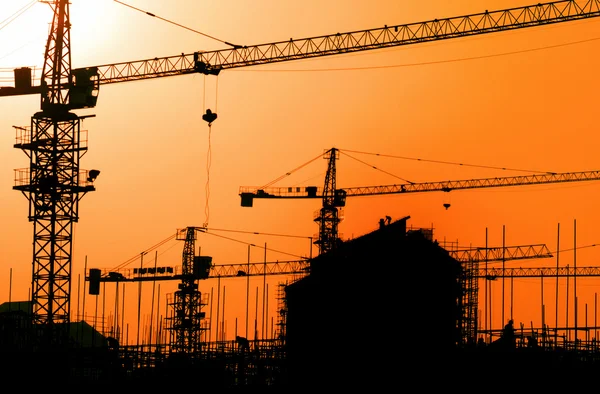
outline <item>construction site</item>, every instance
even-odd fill
[[[307,252],[295,259],[268,261],[268,247],[247,242],[247,262],[223,263],[202,247],[204,237],[224,231],[205,224],[177,228],[169,237],[111,269],[104,261],[86,263],[80,275],[74,268],[75,225],[80,221],[80,199],[95,191],[100,169],[80,169],[80,161],[88,149],[87,132],[82,129],[83,120],[96,115],[75,113],[97,107],[101,85],[187,75],[215,78],[226,70],[463,38],[587,20],[600,16],[600,1],[558,1],[405,24],[255,45],[228,45],[225,49],[78,68],[71,67],[70,3],[66,0],[48,1],[52,14],[41,76],[37,80],[28,66],[14,69],[14,86],[0,86],[3,109],[17,96],[39,96],[40,107],[27,126],[14,126],[14,148],[25,153],[30,167],[15,170],[13,189],[26,197],[28,212],[22,212],[33,226],[31,280],[27,299],[14,298],[12,268],[9,274],[8,302],[0,302],[0,358],[3,379],[36,379],[30,385],[43,387],[49,381],[110,387],[129,384],[137,388],[154,388],[164,383],[201,384],[203,388],[245,388],[386,387],[400,379],[411,381],[423,371],[468,371],[475,374],[506,366],[512,370],[540,367],[547,373],[565,370],[600,372],[598,308],[592,282],[600,276],[600,265],[577,263],[576,220],[573,224],[574,244],[567,264],[558,261],[564,250],[544,243],[512,244],[506,242],[473,246],[447,240],[435,228],[412,225],[412,215],[367,218],[375,229],[345,238],[339,228],[348,199],[369,196],[438,194],[479,189],[518,189],[539,185],[592,184],[600,180],[600,171],[541,172],[515,176],[469,178],[431,182],[410,182],[375,186],[339,187],[337,178],[340,155],[353,153],[333,147],[318,156],[326,161],[325,177],[315,185],[275,186],[278,181],[294,173],[290,171],[273,182],[260,187],[236,185],[241,208],[248,212],[257,203],[283,200],[316,201],[320,204],[312,219],[319,232],[298,241],[310,244]],[[172,240],[177,247],[178,263],[158,263],[158,255]],[[205,108],[201,115],[209,130],[220,114]],[[229,307],[243,312],[244,318],[225,317]],[[255,248],[264,256],[250,258]],[[443,210],[451,209],[451,202],[444,200]]]

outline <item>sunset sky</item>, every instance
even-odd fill
[[[239,186],[262,186],[282,177],[274,186],[323,186],[327,163],[322,157],[293,172],[334,146],[342,151],[337,166],[337,188],[523,175],[544,172],[573,172],[598,170],[597,101],[600,82],[595,76],[600,65],[600,17],[586,20],[380,50],[226,70],[216,76],[186,75],[101,86],[96,108],[77,111],[77,115],[96,115],[83,121],[82,128],[88,132],[89,149],[81,161],[81,169],[100,169],[95,191],[82,197],[73,242],[72,316],[82,301],[74,300],[83,279],[86,258],[88,267],[108,269],[122,265],[174,234],[177,229],[208,224],[209,230],[196,240],[202,254],[212,256],[214,264],[294,260],[311,255],[310,239],[319,232],[313,216],[321,206],[321,200],[255,200],[252,208],[240,207]],[[516,0],[469,1],[307,0],[300,2],[265,0],[249,1],[71,0],[72,68],[77,68],[226,48],[223,41],[245,46],[431,20],[535,4]],[[410,215],[409,226],[434,228],[434,238],[467,247],[494,246],[506,246],[545,244],[554,252],[560,247],[560,265],[597,266],[600,262],[599,208],[600,182],[560,184],[349,198],[338,230],[346,240],[377,230],[379,219],[388,215],[394,220]],[[0,97],[0,302],[28,299],[31,286],[33,224],[29,222],[27,197],[14,190],[14,169],[28,167],[30,161],[23,151],[14,148],[16,126],[28,126],[32,115],[40,109],[39,96]],[[52,13],[48,4],[37,3],[12,20],[31,0],[13,0],[0,5],[0,86],[12,86],[13,68],[29,66],[39,78]],[[554,326],[555,282],[547,279],[542,303],[539,279],[515,279],[514,321],[541,326],[542,304],[546,307],[546,322]],[[246,278],[202,281],[199,290],[208,293],[227,286],[227,333],[243,335],[246,315]],[[593,325],[597,279],[578,279],[579,325]],[[172,241],[157,249],[159,265],[181,265],[182,241]],[[269,319],[275,315],[277,286],[286,277],[269,277]],[[127,320],[134,324],[137,284],[127,286]],[[507,262],[507,267],[556,266],[557,259]],[[254,318],[256,291],[262,295],[262,278],[250,281],[250,316]],[[398,278],[400,285],[418,285],[426,292],[428,266],[420,278]],[[565,326],[565,281],[560,281],[560,326]],[[165,305],[164,295],[176,290],[176,282],[161,282],[161,306]],[[219,115],[211,127],[201,118],[207,108]],[[387,262],[372,261],[368,267],[385,275]],[[501,305],[495,304],[494,326],[501,329]],[[143,258],[152,267],[155,254],[154,249]],[[497,303],[501,281],[496,281],[493,299]],[[149,314],[150,298],[144,297],[143,308]],[[140,266],[138,258],[129,267]]]

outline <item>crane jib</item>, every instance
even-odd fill
[[[344,191],[346,196],[367,196],[389,194],[397,194],[417,192],[432,192],[436,191],[447,192],[455,190],[482,188],[520,186],[558,183],[592,181],[600,181],[600,170],[591,171],[535,174],[519,176],[440,181],[371,186],[350,187],[338,189]],[[243,186],[239,188],[239,193],[242,198],[242,206],[252,206],[251,201],[255,198],[323,198],[323,188],[314,186],[302,187],[276,187],[262,188]]]
[[[342,33],[247,46],[238,46],[221,50],[196,52],[189,54],[102,66],[98,66],[101,84],[165,76],[171,72],[182,74],[194,72],[217,75],[221,70],[355,52],[455,38],[524,28],[570,21],[600,16],[600,0],[588,1],[583,7],[575,1],[559,1],[497,11],[489,11],[463,16],[406,24]]]

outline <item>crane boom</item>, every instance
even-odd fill
[[[309,262],[307,258],[302,260],[280,261],[257,263],[241,263],[233,264],[211,265],[206,276],[199,276],[194,279],[230,278],[250,276],[283,275],[306,274],[309,268]],[[121,282],[160,281],[181,280],[183,276],[182,271],[182,267],[174,266],[169,267],[143,268],[107,270],[97,270],[98,277],[88,274],[95,269],[90,269],[86,277],[86,281],[94,280],[99,283],[104,282]]]
[[[534,174],[519,176],[484,178],[474,179],[408,183],[377,186],[365,186],[337,189],[344,192],[345,196],[365,196],[439,191],[448,192],[455,190],[483,188],[502,187],[532,185],[600,180],[600,170],[590,171]],[[315,186],[299,187],[273,187],[263,188],[244,186],[239,188],[243,206],[252,206],[251,200],[255,198],[323,198],[323,188]]]
[[[213,51],[197,52],[193,54],[98,66],[101,84],[200,72],[217,75],[221,70],[257,65],[371,50],[501,31],[510,30],[600,16],[600,1],[588,1],[583,6],[572,0],[566,0],[495,11],[407,24],[349,32],[248,46],[235,45],[231,48]]]
[[[335,34],[246,46],[234,45],[230,48],[210,51],[201,51],[173,56],[73,69],[73,74],[88,71],[97,72],[99,84],[108,84],[195,73],[203,73],[209,75],[218,75],[221,70],[296,60],[408,45],[517,29],[584,19],[600,16],[600,0],[588,0],[584,2],[573,0],[563,0],[494,11],[488,11],[462,16],[438,19]],[[25,86],[23,87],[0,87],[0,96],[20,95],[42,93],[41,86]]]
[[[449,250],[450,256],[461,262],[492,262],[522,259],[527,259],[548,258],[553,256],[545,244],[535,244],[533,245],[524,245],[508,247],[498,247],[476,248],[456,250]]]

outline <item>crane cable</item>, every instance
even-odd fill
[[[209,129],[208,134],[207,162],[206,166],[207,176],[205,187],[205,220],[203,224],[204,229],[208,227],[209,219],[209,215],[210,179],[210,170],[212,162],[212,149],[211,145],[212,123],[217,118],[218,102],[218,75],[217,77],[215,91],[215,112],[213,112],[209,109],[206,109],[204,114],[202,117],[208,124]],[[204,76],[203,95],[203,111],[206,105],[206,76]]]
[[[275,249],[269,248],[265,246],[261,246],[251,243],[232,238],[221,235],[220,235],[213,233],[206,233],[207,235],[211,235],[220,238],[239,243],[263,249],[266,251],[271,251],[277,253],[283,254],[297,258],[303,258],[305,257],[299,255],[290,253]]]
[[[37,3],[37,0],[32,0],[29,4],[24,6],[19,10],[9,17],[0,22],[0,30],[1,30],[7,26],[12,22],[15,20],[26,11]]]
[[[288,172],[287,172],[274,180],[261,187],[261,189],[264,189],[278,182],[282,179],[286,177],[291,175],[294,172],[304,167],[314,161],[322,157],[322,155],[320,155],[308,161],[296,168]]]
[[[392,176],[401,180],[408,183],[413,184],[414,182],[408,180],[395,175],[381,169],[375,166],[369,164],[346,153],[344,152],[340,152],[346,155],[348,157],[368,166],[374,169],[382,172],[388,175]]]
[[[209,35],[174,22],[158,16],[150,12],[145,11],[122,2],[117,0],[114,0],[115,2],[125,6],[144,13],[149,16],[154,17],[177,26],[204,36],[211,39],[218,41],[235,48],[242,48],[242,46],[233,44],[228,42]]]
[[[19,10],[12,15],[0,22],[0,30],[2,30],[14,21],[26,11],[33,7],[37,2],[37,0],[32,0],[29,4],[24,6]],[[29,44],[25,44],[20,47],[6,54],[0,56],[0,60],[23,48]],[[1,82],[9,81],[13,81],[13,77],[0,77]],[[0,68],[0,72],[4,70]]]
[[[494,169],[508,171],[513,171],[533,173],[548,174],[553,174],[556,172],[548,171],[544,171],[525,169],[520,169],[505,167],[500,167],[483,165],[469,164],[465,163],[444,161],[409,157],[390,155],[375,153],[364,152],[351,150],[345,150],[339,149],[339,151],[347,156],[359,161],[361,161],[352,157],[345,152],[348,152],[371,155],[382,157],[396,158],[399,159],[427,162],[442,164],[446,164],[467,167],[473,167],[490,169]],[[379,169],[373,166],[371,168]]]
[[[146,254],[155,249],[172,240],[176,237],[177,233],[171,235],[165,239],[152,246],[141,253],[134,256],[122,263],[112,269],[111,271],[118,271],[118,270],[123,268],[140,258],[140,255]]]

